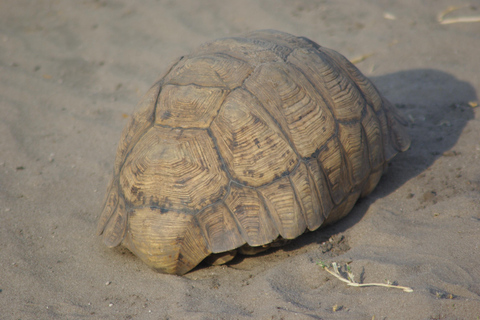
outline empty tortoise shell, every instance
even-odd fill
[[[293,239],[305,232],[336,221],[348,214],[359,197],[369,194],[377,184],[389,161],[399,152],[408,149],[410,142],[404,128],[405,122],[393,107],[364,75],[344,57],[335,51],[320,46],[309,39],[271,30],[251,32],[243,37],[224,38],[204,44],[191,54],[178,59],[143,98],[122,135],[115,160],[114,171],[98,226],[98,232],[107,246],[112,247],[122,244],[153,268],[164,273],[185,274],[208,256],[216,264],[231,260],[236,252],[254,253],[284,239]]]

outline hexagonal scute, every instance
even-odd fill
[[[270,182],[274,179],[291,172],[298,162],[298,157],[290,145],[288,140],[277,125],[271,115],[267,113],[252,94],[243,89],[235,89],[227,98],[218,115],[212,123],[211,130],[213,135],[216,139],[220,153],[225,162],[227,168],[235,180],[246,185],[257,187]]]
[[[128,204],[132,206],[149,206],[159,208],[164,211],[172,210],[188,210],[192,212],[200,209],[222,198],[225,194],[228,181],[212,141],[206,130],[173,129],[158,126],[154,126],[140,139],[127,158],[120,174],[120,187]]]

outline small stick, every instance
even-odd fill
[[[440,24],[446,24],[461,23],[480,22],[480,16],[462,17],[453,18],[445,19],[444,18],[447,14],[460,9],[469,6],[467,5],[465,6],[457,6],[459,7],[452,6],[448,8],[439,14],[437,19]]]
[[[368,283],[362,284],[355,282],[353,273],[352,273],[350,268],[347,264],[346,266],[348,279],[346,279],[340,274],[337,263],[335,262],[332,263],[333,271],[329,270],[327,265],[320,261],[317,263],[326,271],[341,281],[345,282],[350,286],[358,287],[377,286],[384,287],[401,289],[405,292],[413,292],[413,289],[409,287],[400,286],[387,283]]]
[[[352,64],[356,64],[361,62],[374,55],[374,53],[367,53],[369,54],[365,54],[358,57],[354,58],[350,61]]]

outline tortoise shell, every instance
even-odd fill
[[[251,32],[243,37],[230,37],[204,44],[191,54],[178,59],[143,98],[122,134],[114,165],[114,174],[107,193],[104,208],[98,224],[98,232],[107,246],[112,247],[122,244],[153,268],[164,273],[185,274],[212,253],[214,262],[223,263],[232,258],[239,247],[242,253],[254,253],[282,239],[293,239],[305,232],[336,221],[348,214],[359,197],[369,194],[377,184],[389,161],[399,152],[408,149],[410,142],[404,128],[405,123],[394,108],[365,76],[340,53],[320,46],[309,39],[271,30]]]

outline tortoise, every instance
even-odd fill
[[[189,55],[180,57],[143,97],[122,134],[114,164],[113,175],[98,224],[98,233],[108,247],[125,246],[148,265],[159,272],[181,275],[188,272],[206,258],[213,264],[222,264],[232,259],[236,253],[252,254],[338,220],[347,215],[359,198],[368,195],[376,186],[389,162],[396,154],[409,148],[410,140],[405,130],[406,123],[395,108],[359,70],[343,56],[306,38],[271,30],[260,30],[238,37],[223,38],[202,45]]]

